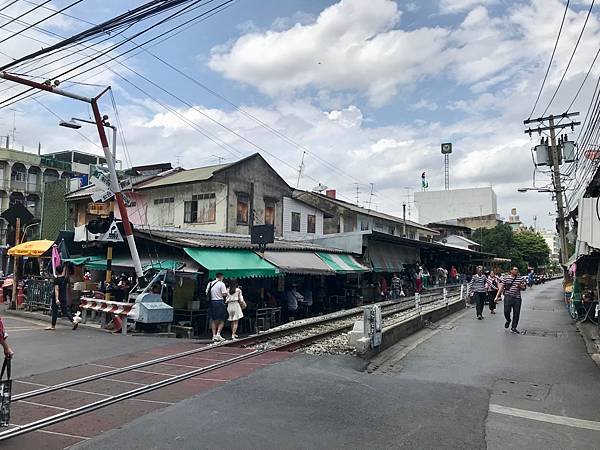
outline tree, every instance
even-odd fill
[[[512,228],[507,224],[500,224],[491,229],[478,229],[473,234],[472,239],[478,242],[482,247],[482,251],[495,254],[499,257],[511,259],[511,263],[502,265],[502,270],[508,270],[512,266],[518,267],[521,273],[527,273],[528,264],[534,268],[548,263],[550,250],[541,235],[532,231],[524,230],[514,235]]]
[[[549,258],[550,250],[546,242],[540,234],[530,231],[523,231],[514,235],[514,242],[516,247],[519,251],[523,258],[531,267],[536,268],[539,266],[543,266],[549,263]]]

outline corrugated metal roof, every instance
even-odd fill
[[[361,207],[345,201],[335,198],[327,197],[327,196],[316,192],[312,192],[296,190],[294,193],[294,198],[298,200],[302,200],[302,197],[312,195],[338,205],[352,211],[368,216],[375,217],[395,222],[396,223],[404,223],[403,219],[398,217],[377,211]],[[425,230],[437,235],[439,234],[439,232],[416,222],[406,220],[406,225]]]
[[[138,189],[145,189],[161,187],[177,184],[208,180],[212,177],[214,173],[231,165],[232,164],[219,164],[221,165],[216,165],[185,170],[163,177],[159,177],[138,187]]]
[[[197,232],[193,230],[183,230],[175,228],[145,229],[138,228],[135,231],[136,236],[180,247],[211,248],[232,248],[257,250],[256,244],[251,244],[249,235],[239,235],[224,233]],[[275,251],[280,250],[315,251],[321,251],[335,253],[347,253],[341,250],[334,249],[316,244],[300,241],[288,241],[281,239],[276,239],[275,242],[267,245],[267,249]]]

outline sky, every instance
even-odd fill
[[[320,184],[336,190],[340,198],[392,214],[401,215],[403,202],[412,201],[411,192],[421,189],[421,172],[426,172],[430,190],[444,190],[444,174],[440,143],[451,142],[454,150],[450,158],[450,188],[493,186],[497,194],[499,214],[506,219],[515,206],[525,224],[553,229],[555,205],[548,193],[517,193],[517,187],[547,185],[548,173],[538,170],[535,174],[530,151],[540,138],[524,134],[523,120],[530,116],[552,52],[566,3],[562,0],[341,0],[238,0],[221,11],[162,42],[156,41],[145,51],[136,51],[60,84],[63,88],[90,96],[111,84],[115,105],[106,96],[101,102],[102,112],[121,128],[117,153],[125,166],[167,161],[188,168],[233,161],[259,151],[293,188],[311,189]],[[101,154],[95,129],[83,127],[79,132],[57,126],[59,119],[91,116],[86,104],[45,93],[0,109],[0,136],[15,132],[15,148],[36,151],[40,142],[44,152],[72,149]],[[590,0],[572,0],[569,7],[552,66],[533,117],[564,112],[574,98],[599,48],[600,11],[593,10],[578,48],[554,101],[546,108],[564,72],[587,15]],[[47,32],[33,28],[0,44],[0,63],[16,58],[141,4],[140,0],[107,1],[86,0],[67,11],[72,17],[59,14],[41,24]],[[25,27],[23,22],[5,23],[42,1],[0,2],[0,40]],[[600,72],[597,63],[570,110],[586,112]],[[40,79],[60,73],[60,65],[73,65],[77,54],[31,72]],[[41,8],[21,18],[30,24],[52,13]],[[137,30],[133,28],[96,44],[100,50]],[[0,83],[0,101],[20,91],[5,82]],[[179,18],[150,32],[152,37],[184,20]],[[56,0],[46,6],[58,10],[70,2]],[[418,219],[415,204],[411,204],[411,219]],[[579,129],[568,135],[574,141]],[[91,55],[99,50],[81,49]]]

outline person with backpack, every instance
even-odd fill
[[[211,320],[212,340],[218,342],[226,340],[221,336],[221,332],[229,316],[225,302],[228,294],[228,291],[223,281],[224,274],[218,272],[214,281],[208,283],[206,290],[207,300],[209,303],[209,319]]]

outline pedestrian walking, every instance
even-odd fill
[[[440,266],[437,270],[438,281],[440,286],[446,286],[447,282],[448,274],[448,270]]]
[[[495,300],[497,293],[499,289],[500,279],[492,269],[487,278],[487,282],[486,286],[488,302],[489,307],[490,311],[490,314],[496,314],[495,310],[497,305]]]
[[[526,290],[526,277],[520,275],[517,267],[513,267],[508,275],[501,277],[499,289],[495,299],[495,301],[500,301],[500,296],[504,293],[504,313],[506,321],[505,326],[506,329],[511,328],[511,332],[518,334],[520,334],[517,328],[519,322],[522,298],[521,300],[521,291]]]
[[[74,319],[67,304],[67,292],[69,283],[67,265],[61,265],[56,268],[57,272],[57,276],[54,280],[54,284],[53,301],[51,307],[52,316],[51,317],[51,326],[45,329],[53,331],[55,330],[59,309],[61,310],[63,317],[66,317],[72,324],[72,329],[76,330],[80,321]]]
[[[423,286],[423,270],[421,266],[417,265],[416,271],[415,274],[415,287],[416,293],[421,293]]]
[[[453,283],[457,283],[458,281],[458,272],[454,265],[452,265],[449,274],[450,282]]]
[[[217,273],[215,280],[207,284],[206,293],[209,300],[209,317],[211,321],[212,339],[219,342],[225,340],[220,335],[225,323],[229,316],[225,303],[225,299],[228,295],[228,291],[223,281],[223,273]]]
[[[532,270],[530,271],[529,272],[527,278],[527,283],[528,287],[532,287],[534,283],[534,271]]]
[[[487,295],[486,288],[487,277],[483,272],[482,266],[477,266],[477,273],[472,277],[470,282],[469,287],[471,291],[471,296],[474,298],[476,307],[476,315],[478,320],[483,320],[483,315],[484,303]]]
[[[246,305],[241,290],[238,286],[237,280],[231,280],[226,300],[228,316],[228,319],[231,324],[232,339],[238,339],[237,333],[238,322],[243,316],[242,305]]]
[[[391,280],[391,295],[392,299],[399,299],[402,295],[403,294],[402,289],[402,283],[397,273],[394,273]]]

